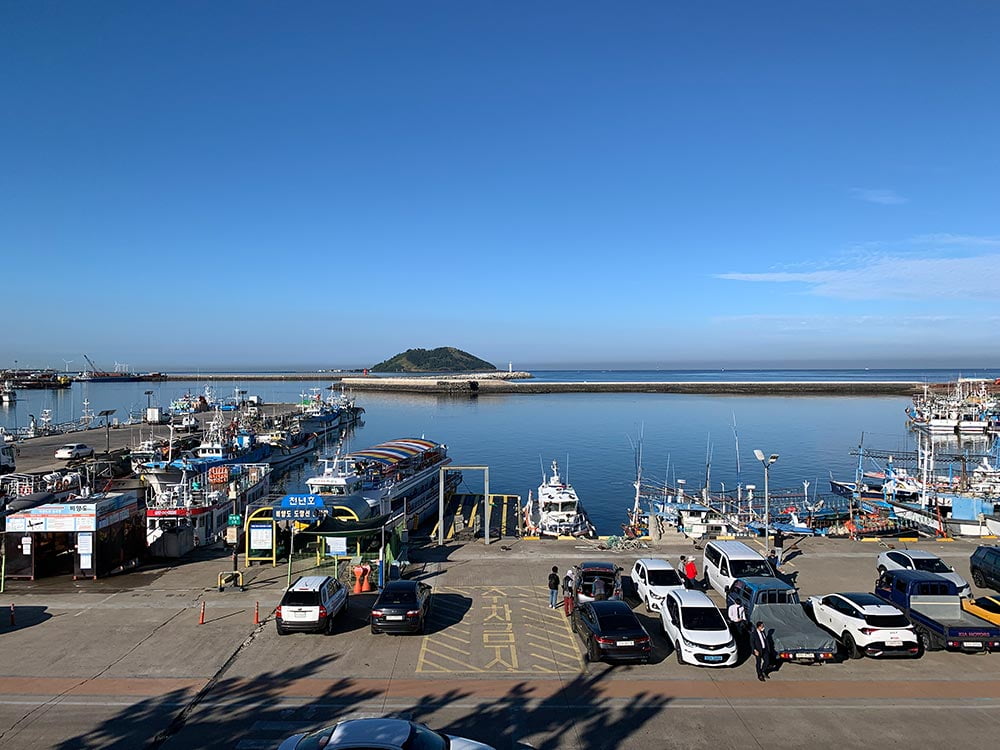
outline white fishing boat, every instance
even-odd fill
[[[17,395],[12,381],[6,379],[0,388],[0,403],[9,404],[14,404],[17,400]]]
[[[263,500],[267,495],[270,485],[271,465],[244,463],[240,464],[214,466],[204,473],[184,476],[180,482],[161,485],[149,502],[147,508],[147,542],[150,546],[169,529],[177,527],[191,527],[195,545],[207,545],[223,539],[230,514],[244,515],[248,505]]]
[[[581,501],[573,487],[560,476],[557,463],[554,459],[551,466],[552,474],[546,478],[543,474],[543,480],[538,489],[537,497],[533,499],[530,492],[524,511],[526,526],[528,534],[548,537],[571,536],[593,538],[596,534],[596,529],[589,519]]]

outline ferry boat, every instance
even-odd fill
[[[270,487],[271,465],[258,463],[244,463],[236,465],[219,465],[197,474],[185,474],[179,482],[161,484],[147,505],[146,516],[147,544],[151,545],[171,527],[188,527],[192,528],[194,544],[201,547],[222,540],[230,514],[244,514],[248,505],[261,501],[267,496]]]
[[[538,488],[537,498],[533,500],[530,493],[524,512],[528,534],[548,537],[571,536],[592,538],[596,536],[596,529],[589,519],[584,508],[573,487],[564,481],[560,475],[557,463],[554,459],[551,466],[551,475],[547,477],[543,476],[543,481]]]
[[[416,528],[436,512],[439,487],[439,470],[451,463],[446,446],[429,440],[413,438],[400,438],[359,451],[320,460],[324,466],[323,473],[305,480],[310,493],[320,496],[332,517],[342,521],[363,522],[380,517],[387,526],[404,521],[408,529]],[[446,492],[454,491],[459,481],[458,474],[446,475]]]

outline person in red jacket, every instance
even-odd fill
[[[684,576],[689,580],[691,588],[698,588],[697,577],[697,568],[693,556],[686,558],[686,562],[684,564]]]

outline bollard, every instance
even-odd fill
[[[360,565],[358,565],[353,568],[353,573],[355,577],[355,582],[353,592],[354,594],[358,594],[362,593],[361,579],[364,573],[364,568]]]
[[[201,625],[205,624],[205,613],[206,603],[203,601],[201,604],[199,620],[198,624]]]
[[[254,622],[255,626],[260,624],[259,615],[259,602],[255,602],[254,615]]]
[[[371,566],[366,563],[363,567],[362,580],[362,585],[361,592],[368,592],[373,591],[370,578]]]
[[[13,628],[16,624],[15,619],[15,604],[11,602],[10,609],[10,624]]]

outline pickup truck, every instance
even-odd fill
[[[804,611],[795,588],[774,577],[749,577],[735,580],[727,592],[727,606],[737,601],[743,605],[749,623],[763,622],[773,645],[772,659],[800,663],[824,663],[837,658],[838,646],[836,639],[813,622]]]
[[[955,583],[938,574],[912,570],[885,570],[877,581],[874,594],[901,609],[915,629],[923,650],[948,650],[970,652],[987,652],[1000,650],[1000,628],[964,610]]]

